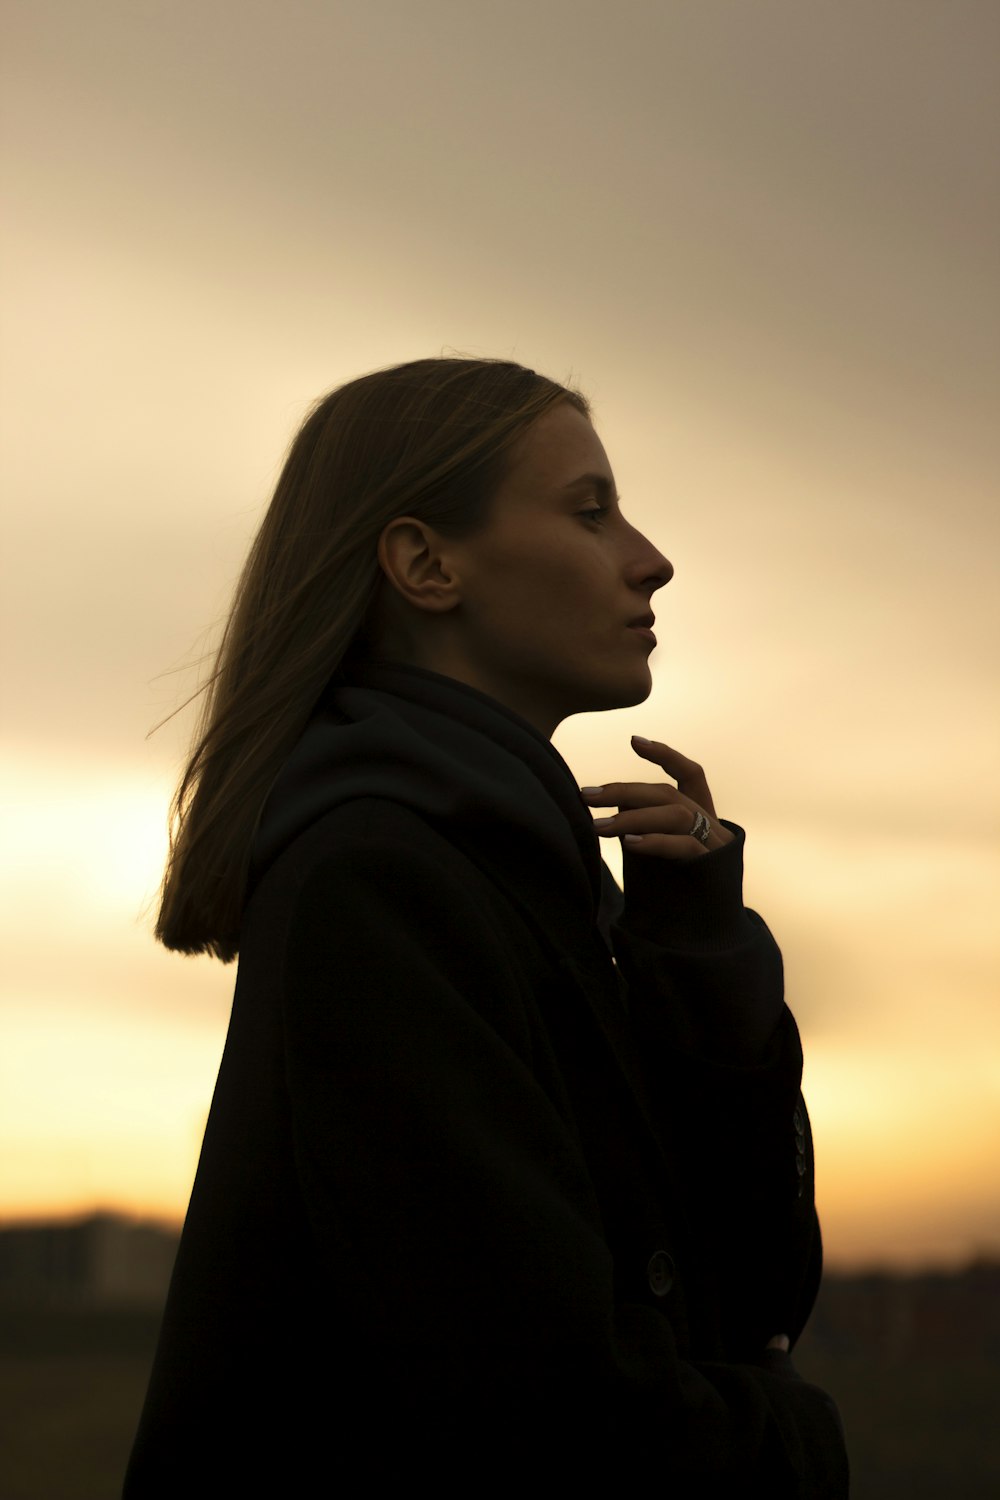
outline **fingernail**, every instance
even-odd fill
[[[645,737],[638,735],[632,735],[631,738],[633,743],[635,743],[648,746],[654,742]]]
[[[608,816],[606,817],[598,818],[593,820],[593,826],[597,829],[605,828],[611,825],[615,820],[613,816]]]
[[[604,792],[604,786],[584,786],[580,788],[582,795],[596,795]]]
[[[623,842],[627,844],[634,844],[642,841],[644,836],[643,835],[627,834],[623,836]]]

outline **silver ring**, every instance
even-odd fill
[[[695,815],[694,821],[691,831],[691,836],[698,840],[701,844],[706,846],[712,831],[711,821],[704,813],[698,810]]]

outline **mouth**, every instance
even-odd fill
[[[652,645],[656,646],[656,638],[652,629],[655,619],[653,613],[649,612],[630,622],[628,628],[636,634],[648,640]]]

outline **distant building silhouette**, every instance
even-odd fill
[[[0,1305],[100,1310],[118,1308],[156,1308],[163,1304],[177,1248],[178,1234],[159,1225],[132,1221],[113,1214],[100,1213],[75,1221],[8,1225],[0,1230]]]
[[[978,1260],[961,1271],[827,1273],[802,1346],[831,1357],[864,1355],[888,1366],[919,1358],[979,1356],[1000,1363],[1000,1258]],[[106,1212],[73,1221],[15,1224],[0,1228],[0,1308],[103,1311],[159,1309],[165,1298],[179,1239],[178,1231],[150,1222],[139,1222]]]
[[[959,1271],[904,1273],[827,1274],[806,1336],[811,1347],[833,1355],[863,1354],[893,1366],[914,1358],[980,1356],[1000,1363],[1000,1259],[983,1259]]]

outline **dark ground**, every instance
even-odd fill
[[[983,1266],[957,1276],[828,1278],[812,1324],[795,1355],[800,1374],[831,1391],[841,1408],[852,1460],[852,1500],[998,1500],[1000,1485],[1000,1266]],[[156,1311],[18,1311],[0,1308],[0,1418],[4,1431],[0,1454],[1,1500],[116,1500],[141,1403],[158,1321]]]

